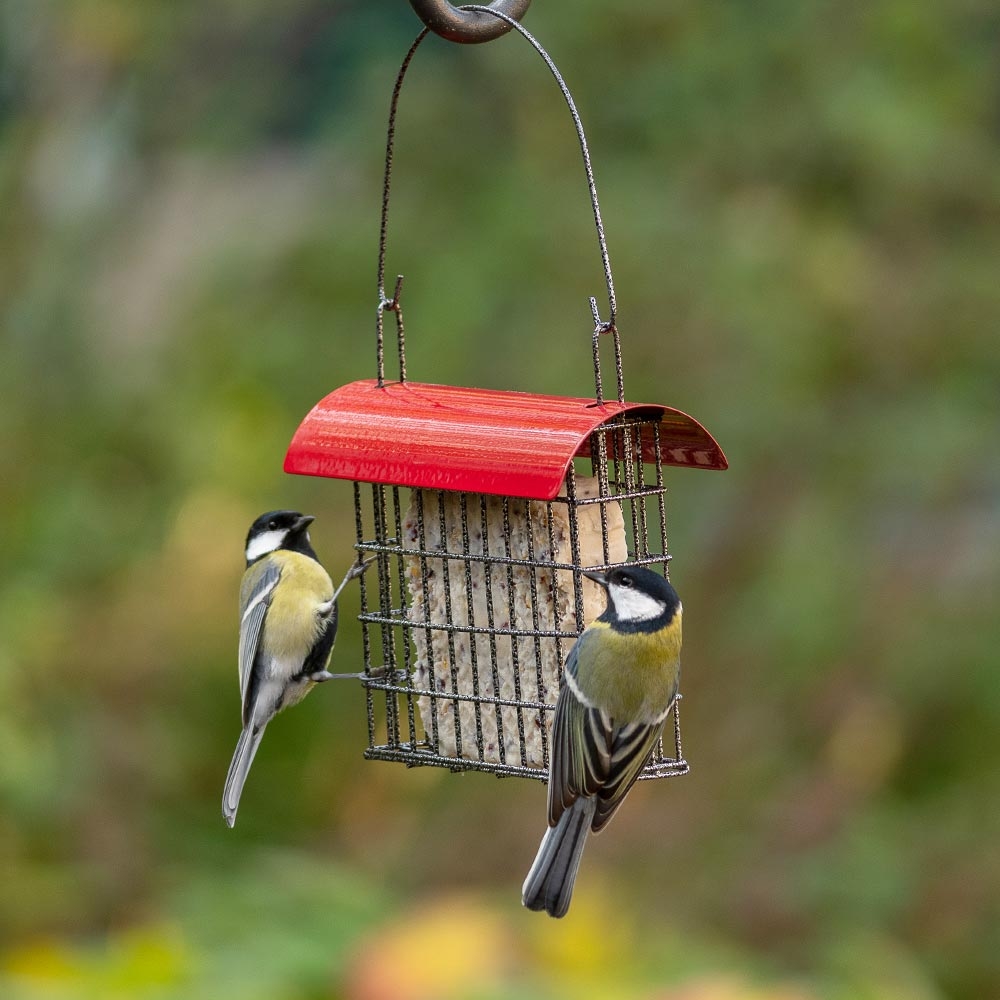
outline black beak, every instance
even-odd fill
[[[292,531],[295,532],[301,531],[308,527],[315,519],[315,517],[311,515],[304,515],[299,517],[293,526]]]
[[[603,587],[607,589],[608,582],[605,576],[599,572],[589,571],[583,571],[582,575]]]

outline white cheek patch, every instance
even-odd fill
[[[285,539],[288,531],[281,529],[268,531],[254,537],[247,546],[245,555],[248,562],[252,562],[262,556],[274,551],[280,547]]]
[[[609,588],[609,593],[615,609],[618,619],[624,622],[635,622],[651,620],[661,616],[666,608],[666,604],[645,593],[634,588],[612,584]]]

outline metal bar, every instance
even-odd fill
[[[532,639],[536,637],[556,639],[578,638],[578,632],[543,629],[504,627],[497,627],[491,630],[486,626],[474,626],[451,622],[437,623],[428,620],[418,621],[407,618],[401,614],[393,617],[367,612],[360,620],[373,624],[396,626],[407,628],[423,628],[430,631],[470,634],[505,636]],[[627,566],[636,565],[635,561],[616,565]],[[609,570],[612,566],[602,568]]]
[[[489,635],[491,673],[493,685],[497,732],[497,749],[501,765],[506,763],[506,746],[503,733],[503,715],[499,698],[501,687],[497,657],[497,647],[493,603],[492,574],[492,563],[489,557],[489,528],[486,495],[480,495],[480,515],[484,562],[484,583],[486,590],[487,624]]]
[[[400,751],[393,748],[376,748],[365,751],[364,758],[371,760],[384,760],[405,763],[409,766],[429,766],[446,767],[454,772],[471,770],[494,774],[498,777],[521,777],[547,781],[547,770],[526,765],[500,764],[472,759],[463,759],[459,761],[454,758],[445,757],[428,750],[423,750],[418,747],[407,751]]]
[[[526,765],[501,764],[473,759],[458,760],[438,754],[428,747],[417,743],[413,746],[385,747],[378,746],[367,749],[364,753],[365,759],[404,763],[410,766],[430,766],[443,767],[453,771],[463,771],[470,770],[493,774],[499,777],[522,777],[548,782],[548,769]],[[640,773],[639,780],[655,779],[686,774],[691,769],[685,760],[672,761],[666,760],[658,763],[651,763]]]
[[[447,699],[471,704],[488,702],[511,708],[549,712],[554,711],[555,705],[547,702],[526,700],[516,698],[512,699],[459,693],[453,695],[449,693]],[[370,681],[366,679],[360,682],[376,690],[391,692],[401,692],[412,691],[415,696],[434,698],[441,698],[441,691],[413,686],[409,687],[403,684],[373,677]]]
[[[509,629],[511,636],[511,667],[516,700],[522,699],[520,676],[519,651],[514,624],[517,618],[514,596],[513,563],[508,561],[506,565],[506,573],[508,588],[508,611]],[[506,552],[509,557],[512,537],[509,504],[509,498],[503,497],[501,501],[503,524],[503,534]],[[527,753],[524,722],[522,713],[519,709],[516,713],[519,751],[521,762],[525,761]],[[524,560],[523,565],[531,565]]]
[[[363,520],[360,483],[354,481],[353,486],[355,513],[356,534],[358,541],[357,548],[361,545],[365,534]],[[369,624],[362,617],[360,621],[362,630],[362,641],[364,668],[366,675],[371,675],[371,641],[369,631]],[[368,728],[368,738],[369,748],[375,744],[375,723],[374,700],[370,690],[366,688],[366,708]],[[366,574],[362,573],[359,580],[361,615],[367,614],[367,588],[365,580]]]
[[[666,523],[665,495],[666,491],[664,481],[659,423],[654,423],[653,430],[653,435],[655,462],[656,482],[658,494],[658,504],[659,526],[661,541],[661,550],[663,554],[663,572],[669,577],[668,566],[669,557]]]
[[[550,576],[550,588],[553,611],[553,629],[558,632],[559,620],[559,610],[558,599],[559,589],[556,573],[552,572]],[[552,502],[547,502],[546,507],[546,516],[549,551],[550,555],[556,551]],[[559,673],[561,673],[565,662],[563,650],[562,636],[558,635],[554,636]],[[546,738],[543,742],[543,764],[547,768],[550,762],[547,733],[545,733]],[[543,733],[545,728],[543,724]]]
[[[568,510],[570,529],[571,555],[573,566],[574,608],[577,630],[577,636],[582,633],[585,627],[582,583],[579,529],[577,517],[576,499],[575,469],[572,462],[568,469],[566,480],[567,493],[570,503]]]
[[[397,570],[399,594],[402,613],[407,616],[408,601],[403,559],[397,555],[396,564]],[[399,487],[393,486],[394,525],[397,539],[402,538],[402,525]],[[406,699],[407,711],[407,721],[411,743],[417,739],[414,703],[412,695],[408,695]],[[412,679],[412,667],[411,644],[407,633],[403,632],[403,643],[404,673],[408,679]]]
[[[542,672],[542,650],[539,629],[537,570],[534,553],[534,529],[531,516],[531,504],[526,502],[524,506],[527,552],[529,561],[533,564],[528,573],[531,604],[531,616],[535,658],[535,671],[536,693],[539,702],[543,697],[544,682]],[[548,734],[542,716],[534,716],[539,725],[543,760],[548,760]]]
[[[445,512],[445,491],[439,490],[437,494],[439,518],[439,528],[442,546],[442,574],[445,602],[445,615],[447,623],[454,623],[454,616],[451,595],[449,558],[451,554],[447,546],[447,522]],[[459,692],[458,685],[458,672],[454,636],[455,628],[447,631],[451,693],[457,696]],[[462,726],[458,701],[453,701],[453,718],[455,729],[455,751],[457,757],[462,757]]]
[[[472,573],[472,561],[468,558],[470,551],[470,539],[468,525],[468,495],[463,492],[460,496],[460,504],[463,552],[464,557],[466,593],[466,607],[469,627],[475,627],[474,591]],[[470,652],[470,663],[473,685],[473,693],[478,696],[480,692],[477,644],[475,634],[471,634],[469,646]],[[474,703],[476,745],[480,760],[484,758],[484,743],[480,702]]]
[[[648,527],[646,513],[646,496],[631,500],[632,505],[638,516],[638,527],[635,551],[635,555],[644,557],[649,555]],[[642,427],[637,424],[632,427],[635,434],[636,455],[640,455],[640,459],[637,463],[638,484],[634,484],[641,491],[645,491],[645,466],[641,459],[641,443]]]
[[[425,636],[428,678],[432,685],[436,683],[434,670],[435,660],[433,645],[433,637],[428,606],[429,574],[427,565],[426,538],[424,510],[424,491],[416,490],[418,536],[420,543],[420,565],[425,623]],[[431,739],[435,747],[439,746],[439,730],[436,707],[436,692],[430,701],[431,729]],[[425,734],[427,727],[427,720],[423,719]],[[410,626],[409,619],[406,619],[407,623],[406,627]],[[397,623],[402,625],[403,621]]]
[[[615,451],[620,451],[626,489],[629,495],[634,494],[636,488],[635,477],[635,466],[634,457],[630,448],[631,440],[630,430],[626,425],[616,432],[620,435],[621,447]],[[639,522],[634,498],[628,501],[629,518],[631,525],[632,551],[634,555],[641,555]],[[618,458],[616,457],[616,471],[618,466]]]
[[[392,608],[391,579],[389,568],[389,551],[379,552],[377,565],[379,600],[380,611],[384,613]],[[384,541],[388,538],[386,518],[385,486],[373,483],[372,489],[375,537]],[[398,711],[399,707],[395,699],[386,699],[387,738],[394,742],[400,742]],[[384,620],[381,624],[381,638],[383,657],[395,665],[395,631]]]

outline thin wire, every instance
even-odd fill
[[[610,317],[607,322],[601,322],[594,298],[590,299],[596,325],[601,328],[600,332],[610,332],[615,327],[617,311],[615,291],[606,239],[589,150],[581,118],[569,88],[557,67],[545,49],[531,33],[519,22],[498,10],[480,5],[465,5],[461,9],[487,13],[508,23],[523,36],[545,62],[562,93],[572,117],[576,129],[587,178],[608,294]]]
[[[589,299],[594,325],[593,340],[596,396],[598,404],[604,402],[598,341],[603,334],[612,334],[615,363],[618,402],[624,403],[624,385],[619,332],[617,326],[617,303],[610,260],[589,149],[581,118],[569,88],[549,54],[533,35],[517,20],[498,10],[480,5],[463,5],[458,9],[488,14],[505,22],[524,37],[544,61],[560,89],[573,120],[584,164],[608,296],[609,317],[607,321],[601,319],[595,297]],[[414,40],[401,65],[392,94],[387,132],[378,257],[377,359],[379,387],[384,384],[384,340],[383,315],[386,310],[396,312],[401,381],[405,381],[405,348],[399,299],[401,277],[397,280],[396,293],[389,299],[385,291],[385,282],[388,216],[397,111],[403,80],[418,47],[431,30],[425,27]]]
[[[389,204],[396,118],[399,98],[405,75],[419,45],[430,32],[430,28],[424,28],[416,37],[404,59],[397,76],[392,94],[387,132],[378,254],[378,302],[376,322],[377,330],[377,365],[378,387],[384,386],[384,313],[387,309],[396,313],[398,328],[398,344],[401,381],[405,381],[405,349],[399,299],[403,275],[398,275],[395,293],[392,299],[387,298],[385,291],[385,266]]]

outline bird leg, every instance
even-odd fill
[[[336,605],[339,595],[350,581],[362,575],[376,558],[375,556],[352,565],[330,599],[317,606],[317,613],[323,617],[330,615]]]
[[[333,610],[339,595],[349,582],[356,578],[361,576],[376,559],[373,555],[367,559],[358,561],[351,566],[336,589],[332,598],[319,607],[319,612],[323,615],[329,614]],[[366,679],[366,673],[355,673],[333,674],[326,670],[311,674],[309,679],[317,684],[331,680],[352,679]]]
[[[369,566],[376,560],[377,556],[372,556],[367,559],[356,562],[349,568],[343,579],[336,589],[331,602],[336,602],[339,595],[348,583],[364,574]]]

